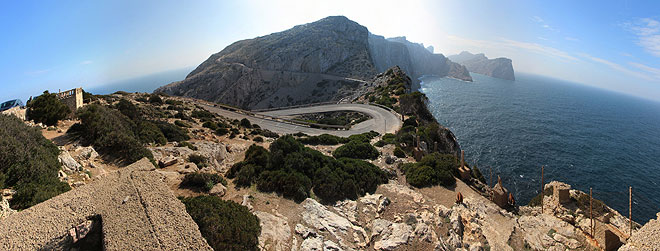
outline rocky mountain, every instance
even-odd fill
[[[367,28],[342,16],[332,16],[310,23],[296,26],[288,30],[260,37],[235,42],[219,52],[212,55],[194,70],[183,80],[159,88],[154,92],[162,92],[173,95],[191,97],[238,106],[243,108],[252,109],[287,106],[300,104],[342,100],[359,93],[378,72],[399,64],[414,78],[427,74],[471,80],[467,69],[448,60],[440,54],[432,54],[420,45],[404,41],[388,41],[381,37],[374,39]]]
[[[488,59],[483,53],[475,54],[465,51],[464,51],[457,55],[449,56],[449,59],[453,61],[466,66],[469,71],[497,78],[508,80],[515,80],[514,72],[512,64],[512,60],[507,58],[502,58]]]

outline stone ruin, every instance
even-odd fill
[[[492,201],[500,207],[502,208],[506,208],[508,206],[509,194],[506,188],[504,188],[501,182],[501,179],[498,175],[498,180],[497,184],[493,187],[492,192]]]
[[[459,169],[458,169],[460,176],[462,180],[469,180],[471,177],[471,169],[465,165],[464,158],[464,152],[465,151],[461,150],[461,160]]]
[[[83,106],[83,89],[81,88],[76,88],[62,92],[58,92],[56,95],[61,102],[68,106],[71,112],[69,116],[73,116],[79,108]]]

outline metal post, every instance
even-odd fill
[[[543,214],[544,210],[544,190],[545,192],[544,185],[544,165],[542,165],[541,182],[541,211]]]
[[[632,220],[632,188],[633,187],[629,186],[629,212],[630,230],[630,236],[632,236],[633,221]]]
[[[592,203],[592,188],[590,188],[590,216],[591,220],[590,227],[591,236],[594,237],[594,225],[593,220]]]

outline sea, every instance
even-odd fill
[[[97,86],[85,88],[84,90],[93,94],[102,95],[111,94],[118,91],[123,91],[131,93],[137,92],[150,93],[162,86],[185,79],[186,75],[194,69],[193,67],[182,68],[155,73],[142,76],[113,82]]]
[[[519,204],[525,204],[541,191],[541,167],[544,166],[544,183],[554,180],[565,182],[574,188],[587,192],[592,188],[594,196],[627,217],[629,210],[629,187],[632,187],[632,219],[641,224],[655,218],[660,209],[660,103],[588,86],[540,76],[517,73],[515,82],[471,73],[474,82],[467,82],[448,78],[426,77],[421,79],[421,91],[427,95],[429,107],[439,123],[451,129],[465,153],[465,160],[472,165],[477,165],[489,182],[491,169],[494,183],[500,175],[503,184],[514,196]]]

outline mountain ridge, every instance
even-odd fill
[[[469,71],[497,78],[508,80],[515,80],[514,70],[512,64],[512,60],[504,57],[489,59],[483,53],[473,54],[467,51],[464,51],[456,55],[449,56],[449,59],[465,66]]]
[[[381,51],[375,51],[370,41],[372,37],[367,28],[343,16],[330,16],[311,23],[294,26],[290,29],[254,38],[237,41],[211,56],[187,75],[186,79],[163,86],[154,91],[173,95],[190,97],[228,104],[248,109],[270,108],[319,102],[338,101],[353,97],[364,89],[381,68],[385,69],[400,64],[406,64],[410,67],[403,67],[415,80],[425,74],[443,77],[447,76],[472,81],[466,68],[449,60],[441,54],[433,54],[420,45],[424,53],[420,54],[414,43],[378,41],[383,47]],[[413,52],[420,56],[411,56],[410,48],[415,48]]]

